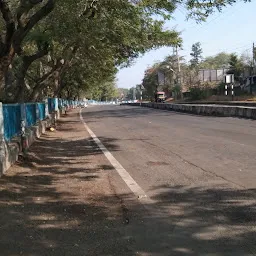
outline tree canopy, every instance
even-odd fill
[[[181,46],[182,42],[180,35],[177,31],[164,29],[165,19],[171,19],[175,9],[181,4],[186,6],[189,16],[198,20],[202,20],[215,10],[221,10],[225,5],[234,3],[236,1],[229,0],[213,1],[207,4],[203,1],[135,0],[55,0],[0,0],[0,10],[2,14],[0,21],[1,34],[0,47],[0,97],[2,101],[11,101],[26,100],[33,101],[40,100],[45,96],[53,96],[68,95],[68,97],[78,97],[82,92],[91,91],[94,87],[96,92],[101,88],[112,85],[113,92],[115,76],[118,67],[127,66],[140,55],[150,50],[165,46]]]

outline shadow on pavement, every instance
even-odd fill
[[[207,255],[238,255],[249,256],[255,253],[256,236],[255,229],[256,216],[255,189],[247,190],[241,190],[217,187],[213,189],[207,189],[203,187],[165,186],[153,188],[152,192],[153,205],[150,205],[151,209],[156,209],[156,214],[150,214],[143,208],[138,200],[131,200],[132,194],[123,194],[120,199],[114,192],[106,194],[102,182],[107,179],[105,175],[114,168],[106,162],[100,162],[98,158],[102,154],[88,138],[82,139],[78,128],[67,127],[61,128],[58,136],[52,135],[46,136],[33,145],[29,157],[29,161],[13,167],[14,174],[5,175],[0,180],[0,255],[9,256],[17,255],[36,256],[66,256],[105,255],[170,255],[174,256]],[[101,138],[102,142],[111,150],[119,150],[113,139]],[[123,218],[124,213],[129,219],[129,223],[124,223]],[[129,203],[125,212],[124,207],[126,199]],[[66,137],[67,130],[73,133]],[[158,215],[157,210],[164,213]]]

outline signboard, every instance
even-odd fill
[[[227,85],[228,84],[234,83],[234,74],[227,74],[226,76],[225,74],[224,81]]]
[[[160,85],[164,85],[165,83],[165,77],[164,73],[163,73],[159,71],[158,72],[157,74],[158,78],[158,84]]]
[[[203,82],[210,81],[214,82],[214,81],[218,82],[219,81],[223,81],[223,80],[225,76],[228,71],[228,69],[200,69],[199,72],[199,80]]]

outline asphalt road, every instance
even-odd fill
[[[232,118],[206,117],[144,108],[124,106],[95,106],[83,110],[83,115],[85,122],[107,148],[152,200],[149,206],[144,208],[137,199],[130,196],[131,192],[121,180],[113,174],[113,181],[118,196],[123,200],[130,222],[127,229],[127,235],[132,240],[131,247],[141,255],[256,255],[256,125],[256,121]]]

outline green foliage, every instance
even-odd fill
[[[68,94],[72,92],[76,95],[78,91],[86,91],[95,87],[95,97],[106,97],[115,92],[107,93],[97,93],[103,85],[107,86],[106,82],[112,79],[115,75],[117,71],[117,66],[127,66],[136,58],[140,55],[150,50],[163,46],[181,44],[181,39],[176,31],[163,29],[164,21],[159,19],[160,15],[164,20],[172,13],[175,8],[175,4],[165,0],[159,1],[141,1],[134,3],[124,0],[116,0],[94,1],[93,11],[90,5],[91,1],[56,0],[55,8],[46,18],[40,21],[27,35],[23,43],[23,53],[29,55],[33,54],[47,45],[50,46],[48,56],[34,61],[42,64],[41,72],[36,72],[39,66],[31,64],[26,74],[26,79],[30,84],[31,91],[27,94],[34,94],[34,91],[40,89],[47,87],[47,94],[54,95],[60,92]],[[47,77],[44,87],[38,87],[37,84],[47,73],[55,69],[59,72],[55,73],[53,71],[51,77]],[[153,18],[152,14],[158,14],[158,19]],[[65,64],[59,65],[60,60],[63,60]],[[58,80],[57,87],[61,87],[56,89],[56,80]],[[70,90],[71,86],[76,88]],[[59,74],[57,78],[55,74]]]
[[[138,99],[136,100],[140,99],[140,85],[135,86],[137,87],[133,87],[129,89],[126,97],[127,99],[131,100]]]
[[[129,89],[125,88],[120,88],[116,89],[118,90],[118,98],[121,99],[125,99],[129,93]]]
[[[234,53],[230,55],[230,62],[229,60],[230,69],[229,73],[232,74],[234,74],[234,77],[236,81],[239,81],[239,78],[243,71],[244,67],[243,63],[241,58],[240,58],[235,54]]]
[[[231,54],[225,53],[226,52],[222,52],[214,56],[211,56],[207,57],[200,63],[199,68],[206,69],[211,69],[228,68],[229,66],[229,65]]]
[[[156,91],[165,91],[167,95],[169,95],[170,96],[172,92],[176,93],[176,95],[181,93],[181,88],[179,84],[178,86],[178,72],[179,74],[178,66],[178,60],[177,56],[175,55],[171,55],[166,57],[163,61],[156,63],[151,67],[146,70],[145,73],[143,81],[143,86],[145,87],[145,91],[144,94],[149,98],[153,99]],[[179,59],[180,61],[180,65],[183,72],[187,66],[183,57],[181,56]],[[161,84],[159,84],[158,77],[158,73],[162,74],[163,80]],[[181,76],[183,74],[181,73],[180,73]]]
[[[201,100],[207,98],[207,89],[197,86],[198,87],[191,87],[190,90],[190,99],[193,100]]]
[[[142,83],[145,89],[144,94],[144,95],[152,100],[154,99],[154,95],[157,90],[158,86],[158,76],[157,74],[159,66],[156,63],[156,65],[146,70],[145,73]]]
[[[105,81],[105,82],[98,85],[95,85],[87,90],[87,98],[93,99],[101,101],[109,101],[118,98],[118,91],[115,84],[114,80],[108,80],[110,81]]]
[[[173,11],[181,4],[185,4],[191,16],[202,20],[215,9],[221,10],[224,5],[236,2],[231,0],[215,0],[208,4],[204,1],[134,0],[99,0],[95,1],[73,0],[52,0],[38,1],[10,0],[7,3],[14,18],[16,29],[25,28],[31,18],[40,11],[43,13],[30,29],[25,32],[21,29],[22,33],[10,38],[17,41],[11,41],[11,45],[15,47],[16,53],[21,56],[35,56],[26,70],[26,95],[34,100],[42,94],[58,96],[60,93],[69,97],[76,97],[88,93],[102,99],[116,95],[114,79],[118,67],[130,65],[134,59],[150,50],[165,46],[179,46],[183,43],[177,30],[164,30],[164,20],[172,18]],[[152,96],[157,88],[157,70],[155,66],[145,77],[143,82],[146,86],[145,95]],[[164,69],[168,77],[169,85],[174,84],[174,74],[162,66],[157,68]],[[20,60],[16,59],[12,64],[16,73],[23,68]],[[7,33],[4,19],[0,21],[1,34],[3,38]],[[169,64],[176,71],[175,61],[167,58],[164,62]],[[50,8],[43,9],[46,4],[50,4]],[[199,50],[194,57],[199,58],[200,54]],[[37,54],[43,50],[48,54]],[[16,84],[12,84],[14,92]],[[15,43],[20,39],[20,45]]]
[[[199,22],[204,21],[212,14],[217,11],[221,12],[221,11],[229,5],[233,5],[238,2],[242,0],[216,0],[207,1],[201,0],[203,1],[197,0],[189,0],[184,2],[189,12],[188,18],[192,18],[198,21]],[[249,2],[252,0],[243,0],[241,1],[243,2]]]
[[[202,51],[203,53],[200,42],[198,42],[192,45],[192,52],[189,54],[193,57],[192,58],[190,61],[192,67],[197,67],[199,64],[202,58]]]

